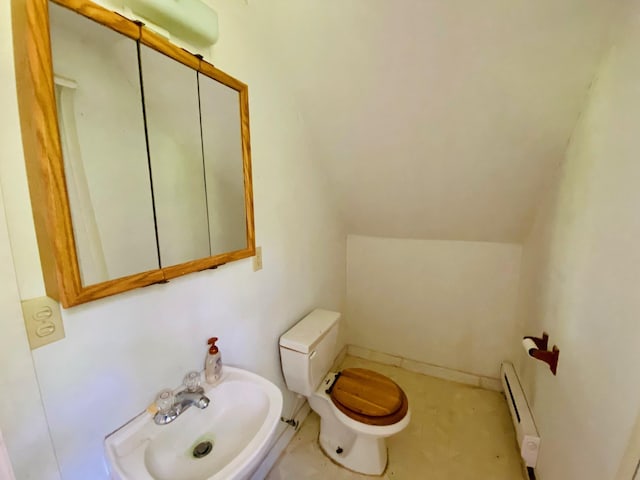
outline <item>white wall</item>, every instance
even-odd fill
[[[637,133],[640,122],[640,2],[634,1],[635,11],[628,16],[629,24],[626,32],[608,54],[595,80],[584,112],[575,130],[564,161],[538,215],[535,225],[524,246],[520,315],[525,335],[538,335],[545,329],[560,349],[558,372],[555,378],[544,365],[523,357],[520,370],[542,439],[538,476],[541,480],[608,480],[614,478],[638,414],[640,403],[640,383],[637,379],[637,368],[640,363],[640,298],[639,292],[640,241],[640,187],[640,138]]]
[[[2,434],[0,431],[0,478],[8,480],[14,480],[15,477],[7,449],[2,436]]]
[[[29,205],[7,205],[3,199],[11,194],[27,194],[26,186],[4,177],[12,160],[22,158],[15,83],[13,79],[13,58],[11,29],[7,27],[10,17],[10,2],[0,2],[0,103],[2,110],[0,117],[0,325],[2,329],[0,336],[0,430],[18,480],[60,479],[49,434],[44,411],[40,398],[40,393],[22,319],[16,274],[6,223],[5,211],[18,217],[25,212],[30,216]],[[24,253],[17,258],[15,266],[33,264],[29,254],[35,251],[28,247],[35,247],[35,236],[32,221],[25,224],[17,224],[15,234],[22,234],[32,242],[24,241]],[[33,451],[38,452],[38,462],[33,461]],[[0,465],[0,478],[4,469]],[[29,286],[24,283],[24,288],[29,291]],[[43,289],[41,278],[38,285]]]
[[[521,249],[520,245],[489,243],[395,239],[366,237],[349,235],[347,252],[347,307],[349,326],[349,343],[423,362],[485,376],[498,377],[500,362],[516,356],[519,332],[514,320],[517,295]]]
[[[3,330],[0,339],[0,429],[18,480],[59,479],[58,472],[38,385],[22,319],[13,262],[6,227],[2,194],[0,190],[0,324]],[[2,122],[3,127],[2,132],[10,130],[18,131],[17,126],[6,125]],[[0,479],[3,472],[2,459],[0,459]],[[34,452],[37,452],[38,461],[34,461]],[[11,105],[11,99],[7,98],[7,105]],[[4,134],[0,137],[4,146]]]
[[[270,0],[264,14],[264,22],[272,26],[267,36],[274,39],[274,67],[286,72],[292,95],[298,98],[312,135],[312,143],[331,179],[350,233],[380,237],[507,242],[521,243],[529,229],[543,187],[560,160],[607,40],[606,35],[611,13],[620,2],[612,0],[482,0],[395,0],[324,0]]]
[[[185,371],[202,367],[209,335],[219,335],[223,362],[251,369],[284,387],[286,412],[294,401],[285,391],[280,369],[277,342],[279,335],[314,307],[342,310],[345,287],[345,234],[328,197],[330,193],[308,147],[303,124],[298,116],[296,107],[269,63],[268,51],[264,51],[252,6],[231,0],[215,1],[221,20],[221,39],[210,60],[250,86],[250,102],[257,244],[263,245],[264,269],[254,274],[249,260],[232,263],[217,270],[193,274],[162,285],[145,288],[63,311],[67,338],[32,352],[59,464],[64,480],[106,479],[102,450],[103,437],[146,407],[162,387],[178,385]],[[11,142],[0,142],[0,158],[7,162],[0,172],[2,182],[22,186],[5,192],[12,207],[7,219],[12,236],[13,257],[19,259],[21,296],[43,294],[40,270],[33,264],[33,227],[21,228],[32,220],[23,214],[28,203],[22,159],[19,153],[18,119],[15,109],[2,110],[2,125],[12,129]],[[17,433],[6,430],[1,419],[20,414],[15,405],[0,404],[0,424],[14,462],[20,464],[23,443]],[[11,51],[2,52],[1,92],[13,90]],[[17,296],[8,303],[15,314],[0,317],[4,328],[23,332]],[[10,45],[8,15],[1,15],[0,31],[7,37],[2,45]],[[14,346],[28,356],[25,338],[18,337]],[[15,287],[15,279],[2,282],[3,289]],[[37,480],[56,478],[54,473],[42,473]],[[1,271],[11,267],[9,259],[3,259]],[[11,354],[10,362],[19,358]]]

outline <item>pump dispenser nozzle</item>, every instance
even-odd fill
[[[210,345],[211,345],[209,349],[209,353],[213,355],[214,354],[218,353],[219,350],[217,346],[215,345],[218,340],[218,337],[212,337],[211,339],[210,337],[207,343]]]

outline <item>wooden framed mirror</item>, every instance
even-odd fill
[[[248,101],[248,87],[197,56],[179,48],[140,24],[87,0],[12,0],[12,8],[18,94],[25,157],[35,224],[47,294],[68,307],[140,287],[163,282],[180,275],[212,268],[255,254]]]

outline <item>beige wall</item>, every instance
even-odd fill
[[[514,319],[518,285],[521,250],[520,245],[479,242],[461,242],[376,238],[350,235],[348,239],[347,268],[347,305],[349,332],[348,343],[419,361],[475,374],[498,378],[501,361],[514,358],[517,353],[519,331]]]
[[[538,473],[541,480],[610,480],[616,475],[640,407],[640,384],[637,380],[637,369],[640,364],[640,294],[640,216],[637,211],[640,200],[640,137],[637,132],[640,121],[640,6],[636,0],[628,31],[609,52],[594,82],[588,101],[572,137],[565,159],[538,215],[535,225],[524,246],[520,315],[524,325],[523,334],[538,335],[544,328],[561,350],[557,377],[552,376],[548,369],[530,359],[522,358],[521,375],[542,439]]]
[[[39,386],[62,476],[66,480],[106,479],[102,448],[103,437],[145,408],[161,388],[179,385],[185,372],[203,367],[208,336],[219,335],[223,363],[244,367],[267,377],[283,388],[286,412],[295,400],[285,389],[279,363],[278,336],[314,307],[342,310],[345,287],[345,234],[329,199],[330,193],[310,151],[297,109],[271,65],[252,6],[233,0],[215,1],[221,20],[222,38],[209,58],[220,68],[249,83],[257,243],[263,247],[264,269],[254,274],[250,259],[233,263],[215,270],[188,275],[164,285],[145,288],[63,311],[67,338],[33,352]],[[4,229],[5,219],[0,217],[0,295],[11,295],[2,306],[0,345],[0,425],[19,479],[56,480],[55,466],[38,443],[47,441],[46,428],[22,322],[16,285],[23,299],[43,294],[20,146],[12,66],[8,2],[1,2],[0,33],[2,40],[0,91],[3,100],[0,180],[5,194],[12,252],[20,280],[15,280]],[[38,467],[43,471],[29,476],[25,469]],[[24,429],[31,421],[41,429]]]

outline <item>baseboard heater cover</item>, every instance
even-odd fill
[[[522,388],[513,365],[507,361],[501,364],[501,380],[504,388],[504,392],[512,418],[521,455],[527,467],[535,468],[537,463],[538,454],[540,445],[540,438],[532,415]]]

